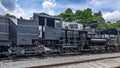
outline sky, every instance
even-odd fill
[[[0,0],[0,15],[5,15],[3,14],[9,13],[13,15],[14,15],[19,18],[20,17],[22,16],[23,18],[30,19],[28,18],[33,16],[33,13],[39,13],[43,12],[47,13],[51,15],[56,15],[60,14],[60,13],[65,11],[67,8],[71,8],[73,11],[74,13],[77,10],[83,10],[89,8],[91,8],[93,12],[95,12],[102,11],[103,17],[106,21],[112,22],[116,22],[116,21],[120,20],[120,0]]]

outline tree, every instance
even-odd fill
[[[82,23],[84,26],[88,26],[87,25],[90,21],[94,21],[93,20],[92,10],[89,8],[88,8],[84,10],[77,10],[74,14],[72,11],[69,7],[67,10],[59,15],[61,17],[66,21],[72,22],[70,21],[77,21],[75,22]]]
[[[97,17],[99,16],[102,17],[102,12],[100,10],[98,13],[94,13],[94,16]]]
[[[77,10],[74,15],[74,16],[73,20],[79,23],[81,22],[82,18],[82,11],[81,10]]]
[[[59,16],[63,18],[65,21],[69,21],[69,22],[73,21],[73,17],[74,15],[71,9],[69,7],[65,12],[60,14]]]
[[[108,24],[108,28],[115,28],[120,27],[120,22],[116,22],[118,23],[114,23]]]
[[[119,20],[115,23],[120,23],[120,20]]]
[[[106,23],[105,22],[104,18],[102,16],[102,12],[100,11],[98,12],[93,14],[94,18],[94,20],[98,21],[98,28],[108,27]]]
[[[85,9],[82,13],[82,15],[81,18],[82,16],[81,23],[82,23],[86,26],[87,26],[89,22],[93,21],[92,10],[89,8]]]
[[[84,10],[76,10],[76,11],[74,14],[70,8],[67,8],[69,9],[65,9],[67,10],[59,15],[59,16],[63,18],[65,21],[70,21],[68,22],[75,21],[79,23],[81,23],[85,26],[86,26],[90,23],[88,22],[94,21],[98,21],[98,28],[105,27],[107,27],[107,23],[106,25],[104,18],[102,16],[102,12],[100,11],[96,13],[93,13],[91,9],[89,8],[88,8]]]
[[[72,14],[73,13],[71,8],[68,8],[65,12],[65,13]]]
[[[7,13],[7,15],[6,13],[3,17],[13,18],[17,18],[13,15],[11,15]]]

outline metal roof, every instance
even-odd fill
[[[45,13],[35,13],[33,14],[39,16],[44,17],[51,18],[63,20],[63,18],[55,16],[52,16]]]

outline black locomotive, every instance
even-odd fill
[[[59,17],[52,16],[42,13],[34,13],[33,18],[32,20],[19,19],[15,19],[7,18],[0,17],[0,54],[5,55],[11,55],[15,54],[16,55],[35,54],[42,54],[46,52],[49,52],[61,54],[78,54],[86,52],[99,52],[114,51],[118,51],[120,50],[119,45],[120,47],[120,38],[119,31],[120,33],[120,28],[116,28],[114,31],[118,34],[115,34],[109,33],[110,32],[106,29],[102,30],[96,28],[97,24],[97,22],[95,21],[91,22],[88,27],[84,28],[86,29],[78,30],[74,29],[64,28],[62,26],[63,19]]]

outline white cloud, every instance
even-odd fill
[[[47,13],[51,15],[55,15],[55,13],[54,9],[56,5],[56,4],[55,0],[44,0],[43,4],[42,2],[43,11],[46,13]]]
[[[43,4],[42,2],[43,9],[51,9],[56,6],[56,3],[54,1],[48,0],[44,0]]]
[[[107,21],[115,22],[119,20],[120,20],[120,11],[117,11],[117,10],[113,12],[108,12],[103,15],[104,19]]]
[[[5,8],[4,7],[1,3],[0,1],[0,13],[1,15],[6,14],[4,13],[8,10]]]
[[[55,15],[55,12],[52,10],[51,10],[47,12],[49,13],[47,14],[54,15]]]
[[[19,18],[19,17],[23,17],[27,19],[28,18],[24,12],[24,10],[18,5],[17,4],[14,11],[7,11],[7,13],[9,13],[13,15],[14,15]]]
[[[9,13],[15,15],[16,17],[20,17],[21,16],[28,19],[33,13],[34,12],[44,12],[49,14],[52,15],[58,14],[65,10],[67,8],[72,8],[73,10],[73,12],[79,9],[82,10],[87,9],[85,8],[89,8],[93,9],[94,12],[102,11],[103,13],[103,17],[104,17],[106,21],[116,21],[120,20],[120,6],[119,8],[120,4],[120,0],[115,0],[117,1],[111,0],[87,0],[87,2],[83,3],[71,3],[73,4],[69,3],[65,4],[61,3],[58,3],[57,0],[43,0],[43,3],[39,5],[43,7],[42,8],[41,10],[39,9],[32,8],[26,9],[22,9],[17,3],[18,0],[11,0],[9,1],[14,3],[6,3],[8,4],[15,4],[15,7],[11,7],[14,9],[12,10],[11,11],[9,6],[8,8],[9,5],[7,6],[6,4],[2,5],[4,4],[1,4],[1,1],[4,1],[9,2],[6,0],[0,0],[0,11],[0,15],[4,15],[5,13]],[[32,3],[35,4],[37,3]]]
[[[7,13],[14,15],[18,18],[22,16],[22,17],[27,18],[28,18],[24,12],[24,10],[16,3],[18,2],[15,2],[14,1],[16,1],[18,0],[14,0],[13,1],[14,2],[14,3],[8,3],[6,4],[10,4],[8,6],[10,6],[12,4],[16,5],[13,7],[15,8],[9,8],[6,6],[8,5],[3,5],[1,2],[3,1],[0,0],[0,11],[0,15],[3,15]],[[10,9],[14,9],[15,10],[10,10]],[[11,2],[12,2],[12,1],[11,0]]]
[[[120,7],[117,6],[120,6],[120,0],[115,1],[113,0],[92,0],[87,4],[90,6],[96,11],[102,11],[103,15],[103,18],[107,21],[111,22],[115,22],[119,20],[120,20]]]
[[[83,10],[87,8],[91,8],[93,11],[94,12],[102,11],[103,15],[103,17],[104,17],[106,21],[116,21],[120,20],[120,7],[117,6],[120,6],[120,0],[115,0],[117,1],[111,0],[87,0],[87,2],[79,4],[78,3],[76,4],[70,4],[72,3],[68,4],[67,4],[63,6],[63,4],[61,4],[57,3],[58,8],[65,8],[63,9],[69,8],[73,9],[73,11],[79,10],[77,9]]]

